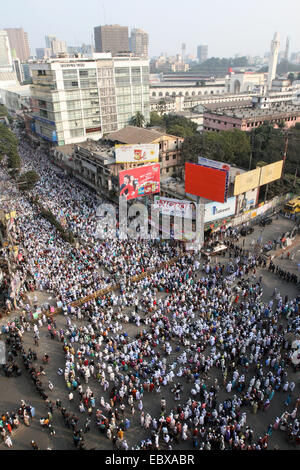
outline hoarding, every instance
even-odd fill
[[[159,162],[159,144],[157,143],[155,144],[145,144],[123,145],[115,145],[116,163],[142,163]]]
[[[254,188],[256,189],[251,190],[239,195],[237,198],[237,213],[243,212],[249,210],[257,205],[258,195],[259,188]]]
[[[283,160],[281,160],[274,163],[265,166],[261,168],[260,185],[260,186],[264,185],[281,178],[283,165]]]
[[[152,165],[144,166],[122,171],[119,174],[120,196],[124,196],[128,200],[160,192],[160,164],[154,164]]]
[[[257,168],[257,169],[246,172],[242,174],[236,176],[235,181],[234,191],[234,195],[238,195],[244,193],[260,186],[260,180],[261,168]]]
[[[159,207],[161,213],[166,215],[173,216],[177,216],[187,218],[193,218],[193,205],[195,210],[195,205],[189,201],[185,200],[173,199],[171,198],[155,196],[154,199],[154,205]]]
[[[213,160],[202,157],[198,157],[198,164],[209,167],[217,169],[230,170],[230,165],[226,164],[226,163]]]
[[[214,201],[224,203],[227,197],[228,183],[228,172],[227,170],[211,168],[206,166],[190,163],[185,163],[185,192]]]
[[[231,197],[226,202],[222,204],[217,202],[213,202],[206,204],[205,205],[205,210],[204,221],[205,223],[217,220],[221,218],[225,218],[230,216],[235,215],[236,205],[236,197]]]

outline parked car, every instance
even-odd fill
[[[245,236],[254,232],[254,228],[250,226],[246,227],[243,227],[240,232],[241,235],[244,236]]]
[[[259,221],[259,225],[264,226],[272,224],[272,218],[270,217],[264,217]]]

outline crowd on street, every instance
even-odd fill
[[[299,385],[294,378],[300,368],[292,361],[293,349],[287,335],[297,338],[300,333],[300,296],[290,299],[276,290],[268,302],[263,301],[262,275],[258,276],[258,270],[266,267],[266,262],[260,255],[235,245],[236,233],[229,229],[222,238],[227,247],[226,254],[216,263],[209,257],[203,262],[197,253],[185,252],[176,243],[111,239],[98,241],[94,236],[97,224],[96,209],[100,200],[80,183],[56,170],[39,150],[33,150],[27,143],[21,143],[20,152],[25,170],[35,168],[41,179],[32,194],[58,218],[64,218],[69,229],[81,238],[78,249],[64,241],[54,227],[42,217],[26,197],[8,184],[7,191],[17,215],[11,232],[22,256],[16,262],[24,281],[18,301],[24,312],[17,322],[10,322],[2,328],[2,335],[6,338],[8,361],[4,374],[21,374],[20,359],[41,398],[46,403],[47,413],[40,424],[55,435],[53,415],[55,406],[49,397],[53,392],[53,385],[47,377],[47,366],[36,366],[39,359],[46,364],[49,359],[30,349],[25,352],[23,336],[31,333],[39,345],[40,330],[47,329],[49,336],[64,353],[65,363],[59,365],[57,374],[68,393],[69,404],[56,399],[56,408],[72,433],[75,448],[84,448],[92,424],[96,424],[100,434],[118,449],[178,449],[185,444],[188,448],[210,450],[268,450],[274,429],[284,431],[289,441],[295,444],[300,443],[299,406]],[[33,322],[34,307],[26,295],[31,290],[54,292],[57,302],[61,302],[65,325],[58,327],[54,318],[44,313]],[[18,413],[5,413],[0,422],[0,431],[6,445],[12,446],[10,435],[12,428],[19,425],[19,420],[32,417],[32,408],[23,403]],[[123,279],[120,290],[115,290],[76,307],[69,303]],[[249,414],[260,414],[263,421],[269,422],[264,432],[259,435],[249,423]],[[271,423],[267,417],[274,397],[282,399],[282,413]],[[154,269],[151,275],[130,283],[130,277],[150,269]],[[138,419],[142,437],[129,435],[133,424]],[[159,409],[153,409],[148,405],[155,400],[159,402]],[[295,282],[295,276],[286,274],[285,279]],[[2,168],[0,177],[7,178]],[[167,262],[175,257],[173,264]]]

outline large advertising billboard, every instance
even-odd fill
[[[235,181],[234,191],[234,195],[238,195],[244,193],[260,186],[260,178],[261,168],[257,168],[257,169],[246,172],[242,174],[236,176]]]
[[[230,165],[226,164],[226,163],[213,160],[202,157],[198,157],[198,164],[209,167],[217,169],[230,170]]]
[[[223,203],[227,200],[228,180],[228,172],[227,170],[211,168],[206,166],[190,163],[185,163],[185,192],[214,201]]]
[[[154,199],[154,205],[157,206],[162,214],[172,216],[177,216],[187,218],[193,218],[193,208],[195,212],[195,206],[192,202],[185,200],[173,199],[171,198],[155,196]]]
[[[225,218],[229,216],[235,215],[236,205],[236,197],[231,197],[223,204],[215,202],[210,202],[212,203],[205,204],[205,210],[204,221],[205,223],[217,220],[221,218]]]
[[[143,166],[127,170],[122,171],[119,173],[120,195],[124,197],[128,200],[160,192],[160,164],[152,164],[154,165]]]
[[[115,145],[116,163],[144,163],[159,162],[159,144],[157,143],[155,144],[145,144],[123,145]]]
[[[259,188],[256,188],[251,190],[237,196],[237,211],[235,212],[240,213],[249,210],[254,207],[256,206],[258,200]]]
[[[260,186],[264,185],[281,178],[283,165],[283,160],[281,160],[276,162],[262,167],[261,170],[260,182]]]

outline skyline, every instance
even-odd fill
[[[269,50],[274,33],[278,30],[280,38],[280,50],[284,50],[286,37],[290,36],[290,52],[300,51],[300,31],[297,24],[300,13],[300,4],[295,0],[285,1],[285,11],[292,13],[284,16],[279,0],[266,0],[262,3],[258,0],[253,0],[252,5],[243,5],[243,12],[239,8],[237,0],[230,0],[225,5],[221,0],[217,0],[212,4],[201,5],[197,0],[188,0],[185,4],[186,11],[182,11],[182,3],[178,0],[161,2],[154,0],[149,4],[145,2],[141,4],[138,0],[129,0],[125,3],[118,0],[111,0],[109,4],[102,0],[88,0],[86,11],[82,12],[82,3],[77,0],[53,0],[51,4],[41,4],[36,0],[16,0],[1,8],[0,28],[21,27],[28,33],[31,54],[35,55],[36,48],[45,47],[45,35],[54,35],[66,42],[68,46],[78,46],[83,43],[91,44],[94,27],[105,24],[117,24],[128,26],[130,30],[135,27],[145,30],[149,35],[149,56],[158,56],[161,52],[175,55],[180,52],[182,42],[186,43],[186,53],[197,56],[197,45],[207,44],[209,49],[209,57],[231,57],[235,54],[257,56],[262,56]],[[66,17],[69,21],[66,27]],[[214,18],[211,23],[208,18]],[[226,32],[233,31],[232,35]]]

